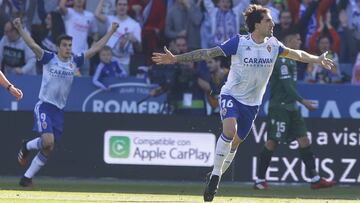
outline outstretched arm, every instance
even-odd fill
[[[336,71],[336,67],[334,63],[331,59],[327,58],[326,56],[328,52],[323,53],[321,56],[319,56],[313,55],[301,50],[296,50],[288,48],[285,48],[284,52],[280,55],[280,57],[284,57],[299,61],[306,63],[315,63],[319,64],[323,67],[327,69],[332,71]]]
[[[212,48],[208,49],[200,49],[178,55],[173,55],[165,46],[164,49],[165,53],[153,53],[153,55],[152,60],[157,64],[169,64],[185,62],[194,62],[208,59],[213,58],[217,56],[225,56],[224,53],[221,48],[217,46],[217,47]]]
[[[38,60],[39,59],[42,57],[43,53],[43,49],[37,44],[36,43],[23,29],[23,27],[20,18],[16,18],[13,22],[13,23],[15,27],[18,31],[21,36],[24,40],[26,44],[30,47],[35,54]]]
[[[0,70],[0,82],[1,86],[2,86],[7,89],[10,93],[12,95],[17,99],[15,100],[19,100],[22,99],[23,95],[22,91],[14,86],[14,85],[10,83],[2,72]]]
[[[112,28],[97,42],[88,50],[85,53],[84,57],[88,59],[90,58],[103,48],[114,32],[118,29],[119,25],[118,23],[112,23]]]

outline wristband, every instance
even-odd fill
[[[10,91],[10,88],[14,85],[10,84],[9,84],[6,89],[9,91]]]

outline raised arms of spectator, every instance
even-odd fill
[[[104,23],[105,21],[106,23],[106,16],[102,14],[102,12],[104,0],[99,0],[99,2],[95,11],[95,15],[97,19]]]
[[[112,26],[110,30],[97,42],[89,49],[85,52],[85,58],[89,59],[90,58],[103,48],[114,32],[118,29],[119,25],[118,23],[112,23]]]
[[[326,25],[331,36],[332,40],[332,48],[331,46],[332,51],[339,54],[340,50],[340,37],[338,33],[334,28],[331,23],[331,14],[329,10],[326,15]]]
[[[315,12],[319,5],[318,1],[315,1],[311,3],[310,4],[305,11],[305,12],[300,18],[300,20],[296,21],[298,23],[299,29],[302,33],[302,35],[306,35],[309,22],[310,22],[312,16]],[[292,1],[290,2],[294,2],[296,1]],[[299,13],[298,14],[299,16]]]
[[[249,6],[250,2],[250,0],[242,0],[236,5],[234,5],[233,10],[235,13],[240,13],[244,12],[245,9]]]
[[[195,4],[189,4],[188,11],[189,11],[189,15],[190,23],[191,21],[194,25],[199,26],[200,26],[203,18],[203,15],[200,8],[200,4],[202,0],[197,0],[199,1]]]
[[[205,8],[210,15],[214,12],[216,8],[212,0],[204,0],[204,4]]]
[[[330,12],[329,12],[326,17],[326,25],[330,34],[332,39],[332,43],[331,50],[336,53],[339,53],[340,49],[340,37],[336,30],[333,27],[330,22],[331,18]],[[311,53],[316,53],[317,43],[320,33],[323,32],[324,26],[324,22],[322,21],[322,17],[320,17],[320,18],[317,31],[315,31],[312,35],[309,40],[309,44],[308,45],[310,54]]]
[[[104,67],[104,65],[105,64],[101,63],[97,66],[96,71],[92,79],[93,84],[98,87],[104,90],[108,89],[107,88],[102,82],[101,84],[100,77],[101,73]]]
[[[68,8],[66,6],[67,0],[60,0],[59,5],[59,9],[62,15],[67,15],[68,11]]]
[[[13,22],[13,23],[15,27],[18,31],[21,36],[24,40],[25,42],[35,54],[38,60],[39,59],[42,57],[44,51],[43,50],[28,34],[24,31],[20,18],[16,18]]]

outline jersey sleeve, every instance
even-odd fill
[[[219,46],[222,50],[224,52],[225,56],[235,55],[237,51],[240,39],[240,37],[238,34],[230,39],[224,42],[220,45]]]
[[[279,46],[278,55],[281,56],[279,55],[286,56],[288,54],[287,51],[287,50],[284,44],[281,42],[277,40]]]
[[[41,58],[38,59],[38,60],[41,65],[45,65],[45,64],[49,63],[49,62],[54,56],[54,52],[43,50],[43,54]]]
[[[82,54],[74,55],[74,59],[73,59],[77,66],[77,67],[81,67],[84,63],[84,53],[80,53]]]

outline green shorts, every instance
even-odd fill
[[[281,108],[271,107],[273,108],[269,108],[267,124],[267,138],[276,141],[283,143],[289,143],[300,137],[306,136],[307,130],[304,120],[299,110],[291,111]]]

